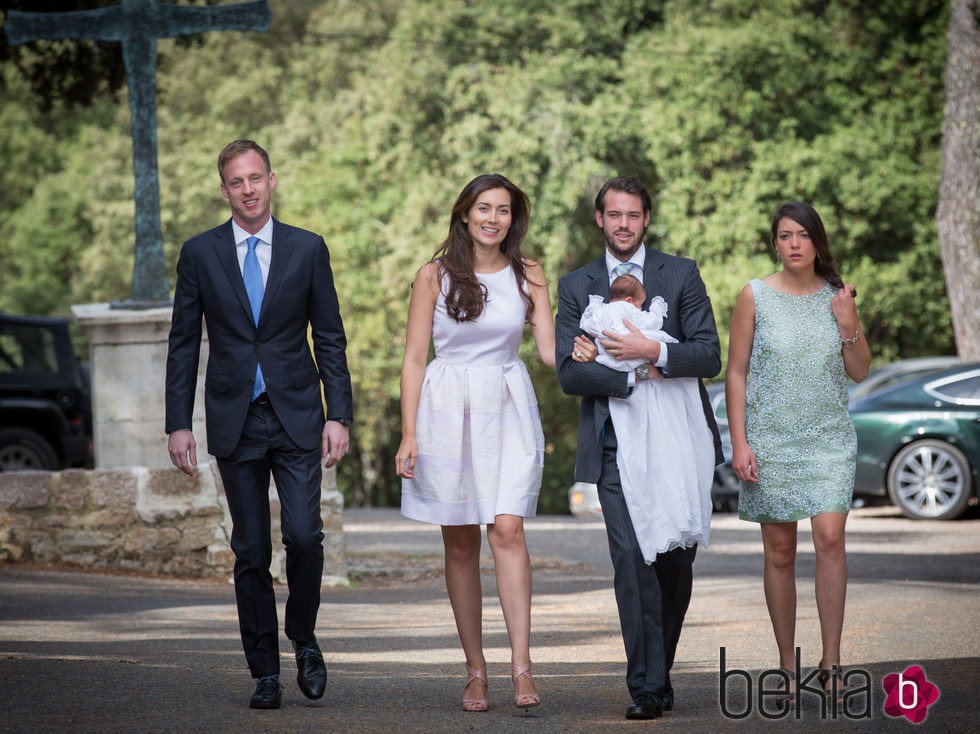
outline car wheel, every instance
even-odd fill
[[[59,466],[58,454],[48,441],[42,436],[36,432],[25,428],[8,428],[0,431],[0,472],[27,470],[57,470]]]
[[[963,513],[970,499],[971,477],[969,464],[965,456],[958,448],[942,440],[927,439],[910,444],[899,451],[891,463],[887,475],[887,487],[890,498],[905,516],[915,519],[954,519]]]

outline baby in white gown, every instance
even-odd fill
[[[601,338],[596,342],[598,349],[597,362],[620,371],[632,371],[646,362],[642,359],[618,360],[608,354],[601,341],[602,331],[610,331],[620,334],[627,334],[628,330],[623,321],[628,320],[648,338],[665,343],[675,343],[679,341],[661,329],[669,308],[663,298],[658,296],[652,299],[647,311],[640,310],[646,299],[646,292],[641,282],[633,275],[623,275],[616,278],[610,286],[610,303],[604,303],[602,296],[593,295],[580,320],[580,327],[594,337]]]
[[[628,399],[609,398],[610,412],[618,443],[617,459],[624,495],[640,548],[647,563],[654,563],[657,554],[698,543],[708,546],[714,461],[713,440],[704,415],[697,378],[663,378],[658,371],[654,378],[637,383]],[[593,295],[580,320],[580,327],[596,339],[598,350],[597,363],[622,371],[632,371],[646,360],[617,360],[608,354],[602,344],[602,331],[626,334],[628,329],[623,322],[627,320],[648,338],[664,343],[678,343],[677,339],[662,330],[668,304],[660,297],[653,297],[647,312],[640,309],[647,297],[642,284],[635,276],[625,275],[614,280],[610,287],[610,303],[604,303],[601,296]]]

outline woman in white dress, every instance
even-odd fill
[[[528,228],[529,206],[527,196],[504,176],[487,173],[466,184],[453,206],[448,236],[429,263],[419,270],[412,288],[401,379],[402,439],[396,458],[396,471],[402,479],[402,515],[443,526],[446,584],[466,662],[468,676],[463,697],[464,711],[488,711],[486,662],[482,642],[482,591],[480,575],[481,525],[486,525],[489,545],[493,555],[497,588],[510,643],[515,705],[524,709],[541,703],[530,675],[531,567],[522,518],[535,516],[543,463],[544,443],[535,394],[518,349],[526,323],[530,326],[542,362],[554,368],[555,323],[542,267],[522,257],[520,247]],[[434,344],[435,358],[427,365],[430,341]]]

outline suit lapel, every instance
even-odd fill
[[[656,296],[667,298],[665,284],[662,278],[661,271],[664,266],[664,260],[660,252],[645,245],[646,249],[643,271],[643,284],[647,294],[647,298],[643,306],[643,310],[648,309],[651,301]]]
[[[226,225],[218,229],[213,245],[217,259],[226,275],[230,286],[241,304],[248,318],[252,321],[251,309],[244,283],[241,268],[239,264],[237,251],[230,219]]]
[[[659,295],[666,298],[666,286],[661,272],[666,262],[659,251],[644,245],[646,249],[643,270],[643,283],[648,296],[642,308],[647,309],[653,297]],[[587,295],[601,295],[605,301],[609,298],[609,275],[606,266],[605,253],[586,267],[585,274],[588,279],[587,288]]]
[[[291,232],[279,222],[273,218],[272,253],[270,269],[268,274],[260,316],[260,323],[266,312],[276,295],[286,272],[288,264],[292,254],[293,244],[290,238]]]
[[[605,261],[605,253],[586,267],[585,274],[588,280],[586,287],[586,303],[589,295],[601,295],[604,301],[608,300],[609,294],[609,277]]]

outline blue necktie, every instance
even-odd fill
[[[252,236],[247,239],[248,250],[244,259],[243,278],[250,304],[254,322],[257,327],[264,293],[264,285],[260,266],[254,249],[260,241],[258,237]],[[261,366],[257,365],[252,397],[253,400],[261,394],[265,389]]]
[[[632,262],[624,262],[614,267],[612,271],[613,279],[617,278],[623,275],[634,275],[634,271],[640,270],[639,266]]]

